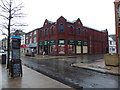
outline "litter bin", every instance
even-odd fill
[[[2,64],[6,64],[6,54],[2,54]]]

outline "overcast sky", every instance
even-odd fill
[[[45,19],[47,19],[54,22],[61,16],[62,16],[68,20],[69,21],[73,21],[77,19],[78,18],[80,18],[84,26],[86,26],[97,29],[98,30],[103,30],[108,29],[109,34],[115,34],[115,23],[114,6],[114,0],[20,0],[24,3],[23,5],[25,6],[24,11],[27,15],[27,16],[28,17],[24,18],[24,22],[25,22],[30,26],[25,27],[25,32],[28,32],[35,29],[43,26]],[[2,38],[1,36],[0,39]]]

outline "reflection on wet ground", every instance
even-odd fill
[[[43,59],[35,59],[27,57],[22,57],[23,62],[25,65],[38,71],[38,72],[42,72],[42,73],[47,75],[55,79],[71,86],[75,88],[76,87],[83,86],[85,88],[118,88],[119,85],[118,84],[120,76],[117,76],[106,74],[101,73],[89,70],[86,70],[81,68],[71,67],[71,64],[76,63],[82,62],[83,63],[91,63],[95,61],[96,60],[103,58],[103,56],[101,55],[95,55],[91,56],[87,55],[87,56],[74,57],[66,58]]]
[[[10,88],[8,89],[12,88],[16,88],[19,90],[19,89],[18,88],[20,88],[20,89],[21,90],[22,90],[21,88],[24,88],[23,90],[25,89],[26,88],[27,89],[28,87],[28,90],[31,88],[41,88],[39,89],[44,88],[59,88],[57,89],[62,88],[69,88],[70,90],[74,90],[74,89],[57,81],[50,78],[40,73],[36,72],[36,71],[31,69],[24,66],[23,67],[23,77],[17,77],[13,78],[9,77],[9,76],[5,67],[5,66],[0,64],[0,71],[3,71],[1,72],[2,74],[2,78],[0,80],[1,83],[0,84],[1,85],[0,88],[0,89],[3,88]],[[1,68],[2,66],[2,70]],[[10,89],[12,90],[14,89]]]

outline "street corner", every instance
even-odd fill
[[[81,63],[79,63],[71,64],[72,67],[76,67],[85,69],[89,70],[93,70],[99,72],[107,74],[120,75],[120,66],[115,66],[117,67],[111,66],[106,66],[103,62],[99,63],[101,62],[97,63],[95,62],[91,64]],[[97,61],[98,61],[98,60],[97,59]]]

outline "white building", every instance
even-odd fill
[[[24,53],[25,53],[25,34],[21,35],[21,52]]]
[[[109,53],[113,53],[111,54],[116,53],[116,41],[111,37],[109,37]]]

